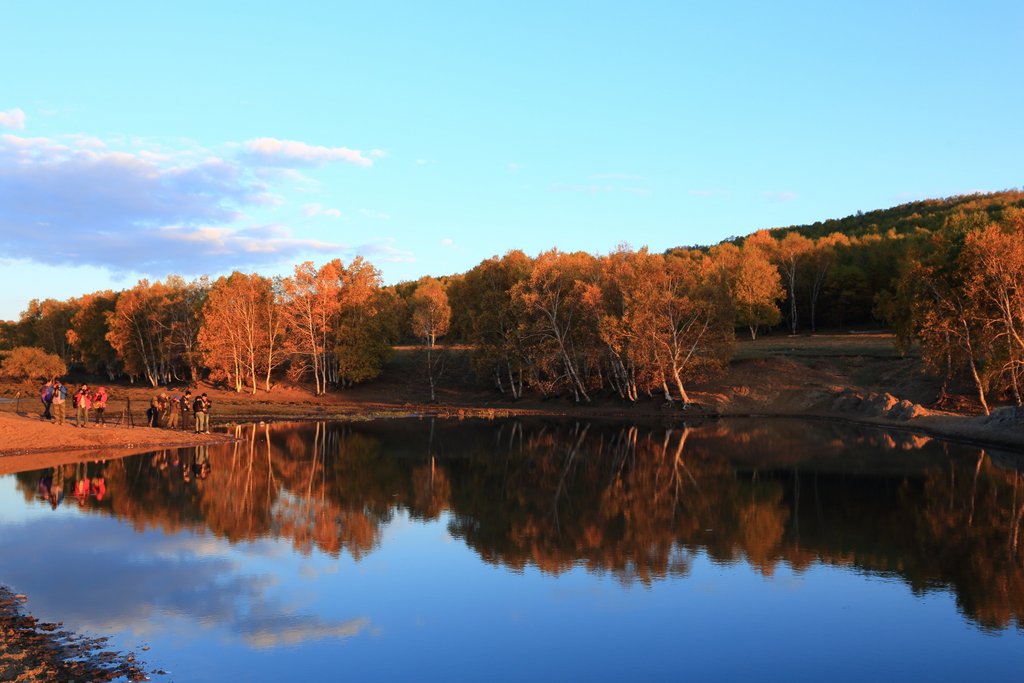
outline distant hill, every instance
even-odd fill
[[[890,208],[858,213],[844,218],[821,221],[808,225],[798,225],[770,229],[776,237],[794,231],[811,238],[818,238],[837,232],[854,238],[870,234],[884,234],[892,230],[897,234],[907,234],[918,230],[933,231],[942,227],[948,217],[957,213],[983,211],[987,212],[993,219],[997,219],[1005,208],[1011,206],[1024,207],[1024,191],[1009,190],[996,193],[963,195],[939,199],[929,199],[904,204]]]

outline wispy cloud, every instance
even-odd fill
[[[797,200],[799,197],[798,193],[791,191],[767,191],[762,193],[762,197],[768,201],[773,202],[788,202]]]
[[[304,205],[302,211],[306,217],[311,217],[322,216],[332,218],[339,218],[343,215],[340,210],[335,208],[324,208],[320,203],[310,203]]]
[[[358,213],[362,216],[379,220],[390,220],[392,216],[387,212],[364,208],[358,209]]]
[[[243,146],[243,154],[248,160],[270,166],[314,166],[335,161],[340,161],[362,166],[372,166],[374,161],[359,150],[343,147],[331,147],[312,145],[303,142],[265,137],[247,141]],[[382,149],[374,151],[382,154]]]
[[[563,193],[570,193],[594,195],[601,194],[610,193],[614,191],[614,187],[609,185],[583,184],[554,184],[550,186],[550,192]]]
[[[714,190],[692,189],[687,192],[688,195],[696,197],[711,197],[717,194]]]
[[[357,254],[366,257],[372,261],[388,263],[411,263],[416,261],[413,252],[399,248],[394,246],[395,240],[390,238],[382,240],[375,240],[358,246],[353,250]]]
[[[643,180],[642,176],[626,173],[599,173],[588,176],[590,180]]]
[[[19,108],[16,108],[5,111],[0,111],[0,127],[15,129],[24,129],[26,120],[25,112]]]

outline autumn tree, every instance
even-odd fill
[[[199,340],[204,362],[215,374],[224,376],[237,392],[241,392],[247,382],[252,394],[261,382],[269,392],[271,373],[282,361],[281,343],[282,329],[279,305],[276,299],[272,280],[255,274],[247,275],[236,271],[228,277],[221,277],[213,284],[204,306]]]
[[[685,386],[688,380],[720,369],[729,358],[733,336],[732,312],[727,283],[720,269],[716,268],[711,258],[699,251],[666,254],[663,266],[648,285],[637,306],[638,313],[635,325],[646,344],[648,358],[653,362],[655,382],[662,388],[666,401],[673,401],[670,385],[675,389],[684,406],[690,402]]]
[[[431,401],[436,400],[436,382],[440,369],[438,356],[435,350],[436,340],[448,333],[451,320],[451,311],[446,293],[442,284],[434,278],[424,277],[419,280],[410,300],[410,323],[413,334],[423,341],[425,349],[427,373]]]
[[[338,258],[317,269],[311,261],[295,266],[294,276],[282,280],[283,308],[287,332],[287,347],[293,358],[291,370],[296,377],[311,371],[314,379],[315,395],[326,394],[328,378],[328,355],[336,318],[341,308],[340,295],[342,264]]]
[[[123,369],[123,364],[116,351],[107,338],[109,316],[114,312],[119,294],[108,290],[84,295],[78,299],[78,309],[71,321],[71,328],[67,333],[67,339],[74,350],[74,357],[89,373],[104,374],[112,380],[119,376]]]
[[[1024,209],[1009,212],[1002,224],[991,224],[966,236],[963,255],[963,264],[966,275],[964,296],[970,301],[971,309],[991,337],[991,342],[998,355],[1000,373],[1009,388],[1015,404],[1021,407],[1024,388]]]
[[[725,242],[711,249],[710,254],[715,264],[722,270],[731,294],[735,325],[748,328],[752,339],[756,339],[758,328],[762,326],[777,325],[782,317],[777,304],[785,295],[781,285],[781,276],[764,249],[758,248],[756,244],[747,243],[742,247],[737,247],[731,243]]]
[[[596,261],[592,255],[581,252],[564,254],[556,249],[540,254],[535,260],[529,277],[512,288],[513,295],[524,308],[524,317],[520,334],[529,346],[537,365],[537,374],[531,379],[544,390],[564,386],[572,392],[576,401],[591,402],[587,391],[586,370],[597,344],[591,289],[597,286]]]
[[[453,323],[457,312],[462,320],[463,334],[473,348],[474,360],[479,375],[490,380],[501,393],[509,393],[514,400],[522,397],[524,378],[529,376],[531,363],[521,334],[524,311],[522,302],[513,296],[513,289],[527,278],[532,268],[531,260],[521,251],[510,251],[503,256],[487,259],[466,273],[461,279],[448,287],[454,310],[458,301],[458,311],[453,310]]]
[[[788,293],[791,333],[796,334],[798,327],[797,299],[796,294],[798,277],[805,261],[813,248],[813,243],[807,238],[796,232],[788,232],[778,243],[774,255],[775,260],[782,275]]]
[[[107,313],[108,330],[106,338],[117,353],[124,365],[125,371],[134,382],[135,377],[143,376],[155,388],[169,373],[168,362],[167,329],[163,322],[165,287],[158,282],[151,284],[144,278],[132,288],[121,292],[113,311]]]
[[[78,305],[74,300],[60,301],[53,299],[38,300],[32,299],[20,317],[19,326],[21,330],[20,341],[26,345],[39,347],[47,352],[58,356],[66,364],[71,361],[72,353],[71,345],[66,334],[72,327],[72,320],[78,310]]]
[[[341,300],[334,337],[332,381],[342,387],[347,387],[374,379],[381,373],[384,361],[391,350],[391,345],[398,335],[400,304],[393,290],[383,290],[380,285],[381,277],[379,270],[358,256],[342,273],[341,290],[340,294]]]

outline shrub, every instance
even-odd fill
[[[41,349],[34,347],[18,347],[11,350],[0,366],[0,375],[16,380],[24,380],[35,379],[44,380],[66,374],[67,369],[63,361],[56,355],[48,353]]]

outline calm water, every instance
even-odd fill
[[[145,650],[145,661],[170,673],[155,680],[191,681],[374,680],[442,681],[819,680],[1019,680],[1023,659],[1024,551],[1018,548],[1024,493],[1016,457],[902,434],[787,421],[714,423],[681,428],[565,422],[445,422],[426,419],[242,427],[238,444],[52,467],[0,477],[0,582],[28,595],[32,613],[84,633],[113,636],[114,647]]]

